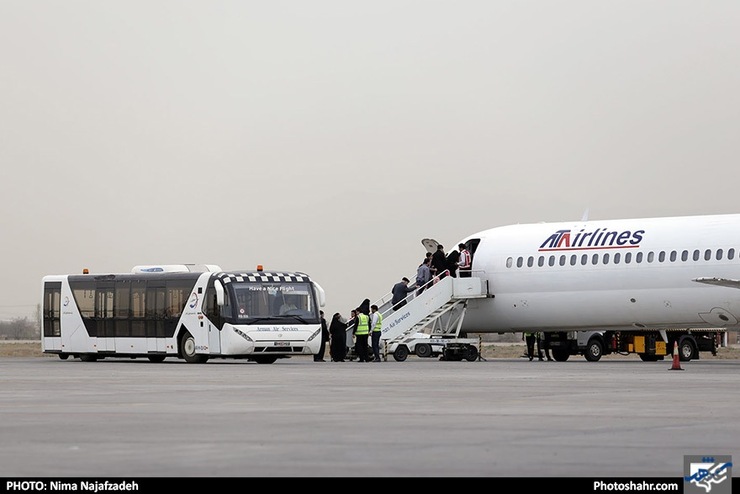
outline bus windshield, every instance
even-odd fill
[[[283,282],[251,281],[249,282],[237,282],[228,284],[229,288],[228,306],[224,307],[225,316],[237,323],[247,324],[265,320],[284,319],[288,322],[297,320],[307,323],[316,323],[319,319],[318,309],[315,303],[311,284],[304,282]]]

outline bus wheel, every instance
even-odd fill
[[[415,353],[418,357],[425,358],[431,357],[432,354],[432,350],[431,345],[425,343],[421,343],[416,345],[415,349]]]
[[[79,357],[82,362],[94,362],[97,360],[97,356],[92,354],[80,354]]]
[[[166,357],[165,355],[149,355],[148,357],[149,361],[150,361],[154,363],[160,363],[164,361]]]
[[[68,354],[64,353],[57,354],[61,360],[67,360],[69,356]]]
[[[270,364],[274,363],[277,359],[277,356],[265,356],[259,355],[261,356],[255,356],[253,359],[256,363],[261,364]]]
[[[404,345],[400,345],[394,350],[393,355],[394,359],[399,362],[402,362],[406,360],[409,354],[408,348]]]
[[[478,350],[475,346],[471,345],[469,345],[465,348],[464,355],[465,360],[472,362],[476,360],[478,358],[479,354]]]
[[[203,363],[207,360],[207,356],[196,354],[196,348],[194,337],[187,331],[185,331],[180,340],[180,349],[182,356],[187,363]]]

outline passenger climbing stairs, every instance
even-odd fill
[[[396,361],[404,361],[410,353],[422,357],[441,355],[443,359],[454,360],[476,360],[479,355],[478,340],[459,337],[462,324],[469,300],[489,297],[487,283],[479,277],[459,278],[446,276],[440,279],[436,277],[422,287],[422,291],[411,292],[404,301],[398,304],[394,311],[391,301],[392,294],[388,293],[375,303],[383,317],[381,343],[385,349],[384,354],[392,354]]]

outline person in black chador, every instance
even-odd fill
[[[441,244],[437,244],[437,249],[432,255],[432,267],[435,271],[435,276],[438,276],[440,279],[444,277],[444,273],[447,268],[446,255],[443,247]]]
[[[447,268],[449,271],[451,277],[457,277],[457,270],[459,265],[460,253],[456,250],[452,250],[446,257]]]
[[[325,362],[324,358],[326,346],[326,343],[329,342],[330,335],[325,318],[323,310],[320,311],[321,331],[321,345],[318,353],[314,357],[314,362]]]
[[[370,300],[366,298],[367,299],[364,299],[362,303],[358,306],[357,311],[369,316],[370,312]]]
[[[335,362],[345,361],[345,359],[347,348],[347,323],[342,317],[340,313],[335,313],[330,324],[329,329],[331,339],[330,350],[331,360]]]

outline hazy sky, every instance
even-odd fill
[[[375,0],[371,1],[62,1],[0,0],[0,193],[3,266],[0,319],[34,315],[44,274],[129,271],[134,264],[212,263],[228,269],[264,268],[305,271],[325,288],[328,314],[348,311],[366,297],[376,301],[403,275],[411,277],[425,252],[420,240],[430,236],[450,248],[470,233],[506,224],[579,219],[588,207],[591,219],[739,212],[740,144],[740,1],[686,1],[494,1]]]

